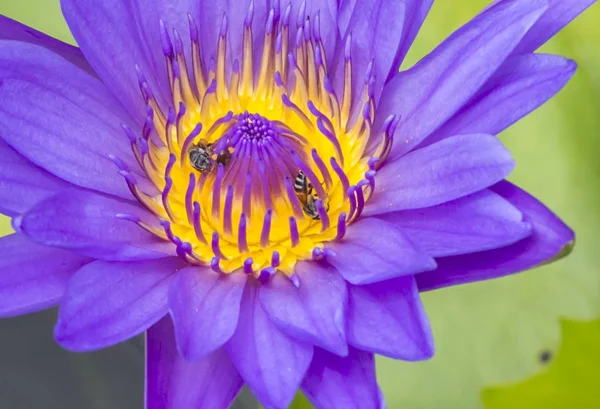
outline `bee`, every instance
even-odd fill
[[[211,146],[206,140],[201,139],[198,144],[193,145],[189,151],[189,157],[192,167],[201,173],[213,171],[214,167],[214,159],[215,155],[214,151]]]
[[[192,147],[189,151],[189,158],[192,165],[196,170],[203,173],[206,172],[211,172],[220,164],[226,167],[229,163],[234,149],[230,147],[223,150],[217,154],[214,149],[212,143],[208,143],[205,139],[201,139],[198,144],[192,146]]]
[[[218,153],[219,154],[214,156],[217,164],[223,164],[223,166],[227,166],[229,163],[231,159],[234,150],[231,146],[222,150]]]
[[[307,216],[314,220],[320,220],[320,218],[316,204],[318,196],[314,189],[313,185],[308,180],[305,174],[300,170],[294,181],[294,189],[296,194],[302,205],[302,209]],[[326,209],[328,211],[328,203]]]

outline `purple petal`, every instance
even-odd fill
[[[341,35],[345,35],[355,6],[356,6],[357,0],[338,0],[339,5],[338,12],[338,25],[339,31]]]
[[[0,317],[14,316],[42,310],[57,305],[65,290],[68,281],[75,271],[91,260],[73,253],[38,245],[28,240],[22,235],[14,234],[0,238],[0,291]]]
[[[478,16],[454,33],[435,50],[408,71],[398,74],[386,85],[377,114],[379,125],[391,114],[401,115],[402,119],[395,135],[395,143],[389,158],[394,159],[410,151],[454,114],[475,94],[506,59],[531,27],[546,9],[546,1],[542,0],[520,1],[514,0],[489,9]]]
[[[169,259],[137,262],[115,262],[95,261],[80,269],[70,280],[59,310],[58,319],[55,329],[55,340],[67,349],[81,352],[104,348],[126,340],[144,331],[163,317],[168,311],[168,290],[177,270],[183,266],[181,260],[174,258]]]
[[[349,226],[347,234],[341,242],[328,242],[327,247],[334,251],[335,255],[328,257],[327,261],[335,267],[346,280],[353,284],[362,285],[387,280],[401,276],[432,270],[436,267],[435,261],[424,252],[413,245],[400,229],[387,222],[372,218],[364,218]]]
[[[378,73],[377,77],[386,74],[377,82],[381,85],[393,77],[398,71],[406,55],[418,33],[433,3],[433,0],[395,0],[391,1],[371,0],[358,2],[354,0],[341,0],[339,14],[339,29],[342,36],[346,38],[349,30],[353,30],[353,34],[355,45],[353,49],[353,57],[365,59],[367,64],[374,57]],[[362,69],[358,69],[359,75],[364,75],[365,64]],[[379,13],[380,18],[374,17],[368,18],[375,13]],[[373,27],[372,21],[378,21],[377,27]],[[369,39],[371,39],[371,46],[367,47]],[[387,28],[387,32],[392,34],[387,36],[385,28]],[[387,25],[385,19],[390,19]]]
[[[145,65],[147,59],[149,66],[145,67],[136,60],[145,77],[154,77],[151,81],[151,91],[165,101],[171,102],[166,60],[162,46],[162,35],[160,26],[161,20],[173,41],[172,31],[176,30],[182,40],[184,53],[190,68],[192,60],[190,32],[188,14],[197,20],[199,13],[199,0],[132,0],[127,13],[132,13],[126,17],[132,19],[137,27],[137,31],[131,27],[121,27],[120,30],[134,30],[135,34],[131,37],[118,39],[118,47],[122,47],[131,53],[131,49],[141,53],[141,59]],[[143,103],[136,78],[134,74],[131,78],[127,78],[134,92],[129,95],[132,104],[138,106]],[[120,15],[124,10],[109,17],[110,24],[116,23],[126,16]],[[114,68],[106,67],[108,74],[114,75]],[[98,47],[94,45],[93,53],[98,53]],[[127,84],[117,84],[119,88]],[[153,88],[155,79],[157,88]],[[102,49],[100,53],[106,53]],[[123,55],[118,58],[125,58]]]
[[[14,40],[33,44],[41,46],[50,50],[66,59],[80,68],[94,75],[93,71],[78,48],[51,37],[43,33],[0,14],[0,40]]]
[[[257,300],[257,282],[249,281],[245,289],[242,302],[238,326],[235,333],[225,347],[232,361],[244,380],[256,396],[262,405],[270,409],[285,409],[292,401],[310,363],[313,352],[313,347],[293,340],[276,328]]]
[[[56,192],[69,186],[70,185],[46,172],[33,164],[24,158],[12,148],[0,139],[0,169],[2,169],[0,176],[0,213],[12,216],[22,213],[37,203],[55,194]]]
[[[380,394],[376,379],[374,358],[372,354],[352,348],[350,348],[350,354],[343,358],[319,349],[315,349],[314,357],[302,385],[302,390],[309,399],[316,409],[381,409]]]
[[[500,196],[488,190],[484,190],[475,194],[437,206],[415,210],[402,211],[379,216],[383,220],[400,227],[405,234],[415,243],[433,257],[440,257],[458,255],[493,249],[510,245],[530,235],[531,227],[529,223],[523,221],[523,216],[519,210]]]
[[[422,360],[431,358],[434,353],[434,343],[430,325],[427,316],[420,299],[418,289],[413,276],[407,276],[392,280],[364,286],[349,286],[348,341],[352,346],[363,350],[397,359],[412,361]]]
[[[127,115],[101,82],[51,51],[35,45],[12,41],[0,41],[0,77],[2,81],[0,88],[0,121],[1,137],[22,155],[35,164],[55,175],[78,186],[126,198],[133,197],[122,177],[118,175],[116,165],[108,158],[111,154],[120,158],[133,169],[138,167],[127,139],[119,125],[130,122]]]
[[[406,14],[406,5],[404,0],[365,0],[356,2],[343,40],[344,44],[351,35],[352,41],[351,48],[353,83],[355,90],[353,94],[354,103],[360,102],[364,97],[362,93],[364,86],[364,80],[368,65],[373,61],[373,74],[375,78],[374,90],[375,94],[375,101],[379,100],[385,82],[392,71],[397,72],[399,67],[393,65],[401,45]],[[336,77],[343,78],[345,60],[340,57]]]
[[[136,205],[85,191],[70,189],[61,192],[35,206],[15,220],[15,227],[35,242],[66,249],[95,258],[112,261],[127,261],[152,259],[168,257],[174,248],[172,244],[157,237],[130,221],[117,218],[117,214],[129,214],[144,220],[150,220],[154,218],[148,211]]]
[[[528,54],[510,57],[500,69],[477,95],[443,126],[425,141],[430,144],[446,136],[479,132],[496,135],[543,104],[563,88],[576,71],[576,64],[572,61],[559,56],[534,54]]]
[[[228,274],[218,274],[208,268],[198,267],[190,267],[180,271],[169,292],[169,304],[176,331],[176,339],[183,357],[188,360],[196,360],[202,358],[218,349],[231,338],[237,326],[241,299],[246,282],[248,277],[240,272]]]
[[[504,179],[513,169],[514,163],[509,151],[505,149],[500,141],[493,136],[481,134],[454,136],[412,152],[394,162],[386,164],[376,175],[376,191],[365,207],[364,215],[374,215],[409,209],[416,209],[433,206],[460,198],[486,188]]]
[[[223,349],[218,350],[200,360],[193,362],[186,362],[178,354],[175,341],[173,335],[174,329],[170,319],[166,317],[147,330],[146,340],[146,409],[227,409],[241,388],[243,381]]]
[[[539,20],[534,25],[520,43],[518,47],[514,50],[514,54],[523,54],[533,52],[543,45],[559,31],[594,3],[597,0],[547,0],[549,7]]]
[[[433,4],[433,0],[403,0],[406,9],[404,19],[404,24],[403,28],[402,39],[389,75],[386,82],[395,76],[418,33],[426,18]]]
[[[562,257],[569,253],[573,246],[575,237],[573,231],[567,226],[545,206],[535,198],[511,183],[504,181],[491,188],[511,203],[523,213],[525,221],[532,225],[532,233],[529,237],[510,246],[498,249],[461,256],[442,258],[438,259],[438,270],[416,275],[417,284],[422,292],[448,286],[500,277],[529,269]]]
[[[303,261],[296,264],[296,272],[300,278],[300,285],[297,289],[288,278],[279,273],[271,279],[269,283],[260,287],[259,292],[259,301],[271,320],[285,333],[301,341],[317,345],[339,355],[345,356],[348,352],[345,334],[345,321],[347,301],[346,283],[336,270],[329,266],[314,262]]]
[[[151,90],[158,97],[160,102],[166,101],[169,90],[166,77],[159,77],[156,73],[161,71],[166,63],[163,61],[162,67],[154,67],[153,53],[162,51],[160,42],[146,43],[139,34],[142,24],[138,19],[134,9],[130,3],[119,0],[61,0],[61,7],[65,18],[74,37],[86,58],[102,80],[139,124],[145,119],[145,108],[139,87],[135,68],[136,64],[144,74]],[[159,27],[159,21],[154,21],[156,32]]]

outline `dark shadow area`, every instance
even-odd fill
[[[56,344],[53,338],[53,328],[56,318],[56,309],[20,317],[0,320],[0,409],[143,409],[144,367],[143,337],[139,337],[111,348],[96,352],[79,354],[66,351]],[[256,409],[257,405],[249,392],[244,389],[231,409]]]

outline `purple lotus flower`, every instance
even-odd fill
[[[514,167],[511,155],[494,136],[556,94],[575,72],[575,63],[559,56],[535,54],[535,50],[594,1],[590,0],[499,0],[461,28],[415,66],[399,74],[398,69],[425,18],[433,0],[354,0],[270,1],[62,0],[63,12],[81,51],[3,17],[0,21],[0,210],[12,218],[16,234],[0,239],[0,315],[23,314],[60,304],[55,339],[68,350],[87,351],[114,345],[147,330],[147,408],[226,409],[245,382],[266,408],[287,408],[299,387],[318,409],[352,408],[375,409],[385,406],[375,378],[374,353],[404,360],[425,360],[434,354],[432,335],[418,292],[516,273],[563,255],[573,245],[574,233],[537,200],[505,179]]]

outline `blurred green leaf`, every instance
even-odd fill
[[[556,409],[572,408],[583,409],[596,409],[600,403],[600,390],[598,384],[600,377],[600,319],[589,322],[581,322],[565,320],[561,321],[562,337],[562,342],[559,350],[552,359],[545,371],[531,378],[516,384],[485,389],[482,393],[482,399],[488,409],[528,409],[533,408]]]
[[[7,217],[0,216],[0,237],[6,235],[10,234],[12,231],[12,229],[10,225],[10,221]]]
[[[299,393],[295,399],[292,404],[288,409],[312,409],[313,407],[306,397],[303,394]]]
[[[292,403],[288,408],[289,409],[313,409],[313,407],[306,397],[301,393],[299,392],[296,397]],[[264,409],[261,405],[259,409]]]

